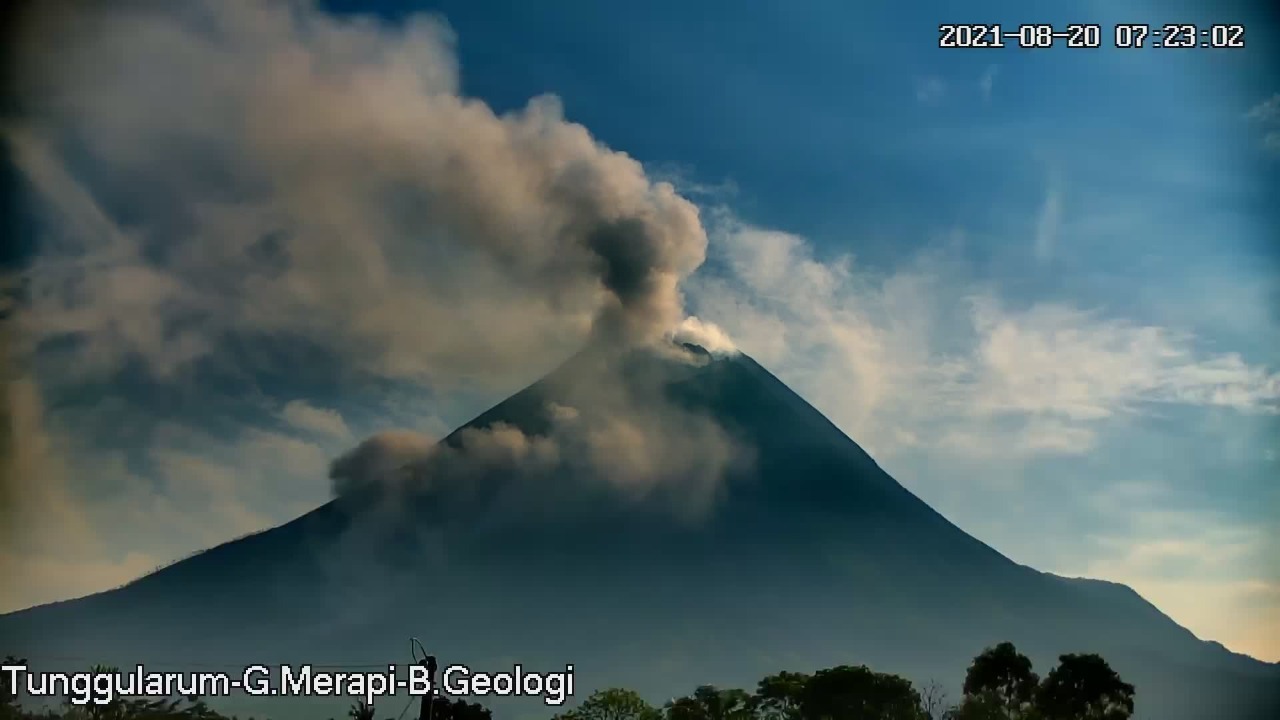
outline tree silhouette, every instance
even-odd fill
[[[668,720],[746,720],[752,716],[752,696],[742,689],[721,689],[708,685],[697,687],[691,696],[687,696],[670,701],[665,707],[665,714]]]
[[[920,706],[921,698],[908,680],[897,676],[875,672],[864,666],[841,666],[818,671],[806,683],[801,715],[808,720],[922,720],[924,716]]]
[[[756,692],[751,699],[751,708],[754,714],[763,720],[800,720],[802,716],[801,712],[806,686],[811,676],[804,673],[784,671],[776,674],[767,676],[759,681]]]
[[[1134,686],[1123,681],[1102,657],[1096,654],[1068,654],[1060,656],[1058,665],[1047,676],[1037,692],[1036,701],[1044,720],[1127,720],[1134,712]]]
[[[560,720],[660,720],[661,713],[647,702],[637,693],[631,690],[620,688],[611,688],[593,692],[591,696],[576,708],[564,712],[554,717]]]
[[[348,712],[348,717],[354,720],[374,720],[375,716],[374,707],[362,700],[351,706]]]
[[[96,691],[92,691],[87,703],[81,704],[75,704],[69,696],[64,702],[64,718],[81,718],[85,720],[125,720],[138,708],[131,708],[129,702],[123,697],[111,697],[107,703],[97,703],[98,695]],[[96,665],[90,668],[90,672],[98,675],[117,672],[117,667],[104,665]]]
[[[432,720],[492,720],[492,711],[477,703],[469,703],[460,698],[452,700],[436,699],[431,712]]]
[[[966,696],[958,707],[954,708],[950,715],[951,720],[1008,720],[1012,717],[1017,717],[1023,720],[1039,720],[1038,710],[1034,706],[1015,711],[1011,711],[994,693],[987,692],[976,695]]]
[[[0,673],[0,720],[14,720],[22,716],[21,710],[18,704],[18,688],[10,686],[8,673]],[[3,659],[3,666],[27,666],[27,659],[8,655]]]
[[[1011,642],[1003,642],[995,646],[987,648],[975,658],[968,669],[963,688],[965,697],[957,714],[960,720],[1026,719],[1034,716],[1036,694],[1039,681],[1038,675],[1033,671],[1030,659],[1018,652]]]
[[[920,689],[921,700],[920,705],[924,717],[930,720],[946,720],[949,714],[947,708],[947,694],[942,685],[935,680],[931,680]]]

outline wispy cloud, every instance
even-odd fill
[[[1046,193],[1037,215],[1034,236],[1034,249],[1037,260],[1042,263],[1049,261],[1053,256],[1062,224],[1063,208],[1063,196],[1060,184],[1056,179],[1051,179],[1047,188]]]
[[[851,434],[883,456],[897,451],[900,437],[914,437],[916,443],[981,454],[984,446],[997,453],[1076,454],[1090,449],[1099,422],[1120,414],[1146,413],[1162,404],[1232,408],[1240,412],[1275,413],[1280,406],[1280,374],[1246,362],[1239,355],[1201,351],[1192,335],[1169,328],[1150,326],[1061,302],[1042,302],[1011,309],[993,288],[975,279],[972,267],[945,246],[931,249],[889,275],[860,270],[850,255],[819,261],[803,237],[749,227],[730,219],[717,226],[712,249],[721,272],[695,278],[689,293],[701,316],[717,319],[744,350],[770,364]]]
[[[919,78],[915,81],[915,96],[918,102],[927,105],[934,105],[942,101],[946,94],[947,89],[946,84],[941,78],[934,76]]]
[[[1276,153],[1280,153],[1280,94],[1277,94],[1253,107],[1245,114],[1246,119],[1255,125],[1262,134],[1262,145],[1265,150]]]
[[[1262,123],[1267,123],[1280,122],[1280,94],[1277,94],[1253,107],[1246,114],[1246,118],[1252,121]]]
[[[991,101],[996,78],[999,71],[999,65],[989,65],[980,77],[978,83],[978,87],[982,98],[985,103]]]
[[[1280,405],[1280,375],[1259,366],[1251,366],[1233,353],[1209,354],[1196,350],[1193,336],[1165,328],[1140,325],[1062,304],[1037,304],[1023,311],[1008,312],[990,298],[979,298],[974,307],[973,326],[978,333],[979,383],[982,391],[971,404],[979,414],[1020,413],[1057,416],[1082,423],[1120,413],[1140,412],[1152,402],[1230,407],[1241,411],[1275,413]]]

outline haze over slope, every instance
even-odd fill
[[[957,680],[971,656],[988,644],[1012,639],[1045,669],[1060,652],[1100,652],[1137,686],[1141,712],[1164,718],[1261,717],[1280,670],[1199,641],[1124,586],[1051,576],[1013,563],[957,528],[891,479],[858,446],[749,357],[683,346],[622,353],[592,348],[433,446],[414,445],[406,436],[375,438],[333,464],[341,496],[290,524],[207,551],[112,592],[11,614],[0,619],[0,635],[33,660],[87,654],[122,663],[182,657],[197,646],[202,660],[382,662],[400,656],[406,635],[421,634],[441,656],[482,666],[517,661],[530,665],[576,665],[581,689],[620,683],[659,697],[685,691],[691,679],[741,685],[766,672],[859,661],[916,678]],[[688,455],[647,456],[643,443],[657,429],[689,438]]]

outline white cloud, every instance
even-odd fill
[[[1055,416],[1082,423],[1140,409],[1145,402],[1231,407],[1243,411],[1276,412],[1280,399],[1280,375],[1246,363],[1235,353],[1208,355],[1196,351],[1194,337],[1159,327],[1144,326],[1059,303],[1040,303],[1020,312],[1008,312],[989,296],[974,298],[973,325],[979,336],[975,393],[971,405],[978,414],[1016,413]]]
[[[1256,125],[1262,133],[1262,147],[1269,152],[1280,153],[1280,94],[1276,94],[1266,100],[1251,108],[1245,115],[1246,119]]]
[[[340,413],[336,411],[316,407],[301,399],[291,401],[285,405],[281,412],[282,418],[292,426],[338,439],[345,439],[350,437],[350,431]]]
[[[1280,122],[1280,94],[1276,94],[1266,100],[1251,108],[1246,114],[1246,119],[1256,122],[1269,124],[1270,123]]]
[[[678,327],[673,337],[675,341],[695,344],[712,353],[730,353],[736,351],[736,346],[733,341],[723,329],[712,323],[705,322],[694,316],[690,316]]]

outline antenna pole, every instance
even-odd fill
[[[431,655],[425,655],[419,662],[427,668],[429,682],[430,692],[421,699],[419,716],[419,720],[432,720],[434,699],[436,689],[435,677],[437,668],[437,662],[435,656]]]

